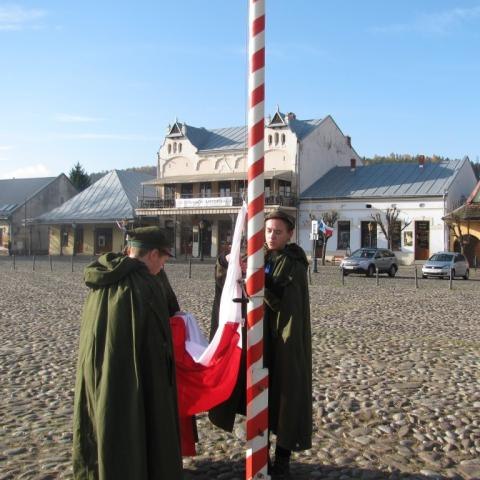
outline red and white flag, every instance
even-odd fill
[[[192,415],[208,410],[230,398],[238,376],[242,345],[242,320],[241,303],[233,302],[235,298],[242,298],[240,256],[241,237],[245,222],[247,209],[244,203],[238,215],[234,233],[227,272],[220,303],[218,329],[209,344],[193,316],[187,313],[178,314],[170,318],[174,348],[179,413],[183,455],[195,455]]]

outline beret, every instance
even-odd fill
[[[279,209],[277,209],[265,215],[265,222],[266,220],[275,219],[280,219],[287,223],[292,230],[295,228],[295,221],[294,217],[293,217],[284,211]]]
[[[149,226],[147,227],[139,227],[127,231],[127,241],[129,246],[147,249],[149,250],[153,249],[157,249],[171,256],[173,256],[170,251],[170,242],[162,229],[157,226]]]

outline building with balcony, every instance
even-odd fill
[[[238,208],[247,194],[247,128],[243,126],[210,130],[175,121],[167,130],[164,140],[158,152],[157,178],[144,184],[146,188],[154,186],[156,190],[156,196],[142,195],[135,213],[146,222],[159,223],[171,231],[177,255],[200,257],[214,256],[229,249]],[[284,114],[277,109],[273,117],[267,119],[265,126],[265,212],[281,206],[298,219],[299,195],[332,168],[338,166],[349,166],[353,158],[360,165],[361,159],[352,147],[350,137],[344,135],[330,115],[322,119],[300,120],[292,113]]]

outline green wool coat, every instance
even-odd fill
[[[85,281],[90,290],[86,300],[82,320],[75,392],[73,432],[73,456],[74,478],[80,480],[158,480],[174,480],[183,478],[178,421],[175,376],[168,306],[160,278],[150,275],[144,264],[138,260],[115,254],[106,254],[85,269]]]
[[[264,353],[264,365],[269,368],[269,429],[277,435],[277,444],[286,449],[296,451],[311,449],[312,423],[312,365],[310,311],[307,275],[308,263],[304,252],[297,244],[288,244],[282,252],[266,252],[265,261],[269,266],[270,273],[265,278]],[[209,419],[217,426],[228,431],[232,431],[236,413],[245,414],[245,349],[236,387],[230,398],[209,412]],[[217,260],[216,273],[216,291],[211,323],[211,332],[215,331],[218,324],[218,306],[225,269]]]

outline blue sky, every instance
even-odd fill
[[[0,0],[0,178],[55,175],[68,171],[78,161],[88,172],[154,164],[168,124],[177,119],[192,125],[213,128],[242,125],[246,117],[246,84],[247,0],[97,1],[34,0],[5,2]],[[405,0],[393,2],[382,0],[267,0],[267,50],[266,111],[273,114],[278,103],[282,111],[293,111],[302,119],[332,116],[345,134],[351,135],[353,145],[361,156],[396,153],[431,154],[460,158],[467,155],[474,160],[480,156],[480,0]]]

